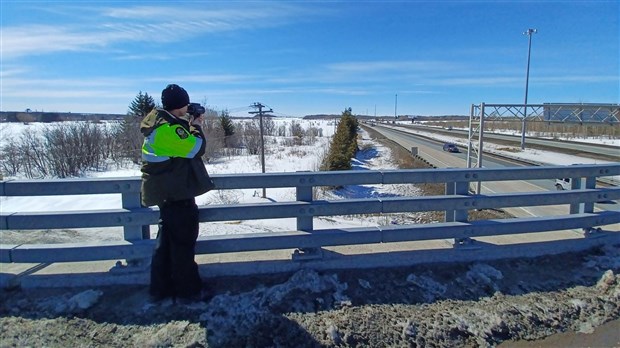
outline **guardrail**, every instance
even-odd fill
[[[213,175],[213,179],[218,190],[290,187],[296,189],[296,201],[244,204],[199,206],[200,222],[284,218],[295,217],[297,221],[297,231],[236,235],[219,235],[199,238],[196,249],[197,254],[228,253],[263,250],[294,249],[293,259],[315,258],[315,251],[323,247],[443,239],[452,239],[457,247],[478,237],[572,229],[584,229],[586,236],[598,230],[594,227],[620,223],[620,211],[594,211],[594,203],[620,199],[620,188],[596,188],[596,178],[620,174],[620,164],[537,167],[443,169],[376,171],[312,172],[255,174]],[[9,181],[0,181],[0,196],[87,195],[118,193],[122,194],[122,208],[110,210],[86,210],[66,212],[0,213],[0,230],[20,230],[124,226],[124,241],[81,244],[44,244],[0,245],[0,263],[43,263],[127,259],[145,259],[150,257],[154,241],[145,239],[144,226],[158,224],[158,208],[145,208],[140,206],[140,178],[117,178]],[[313,188],[323,186],[378,184],[401,184],[406,183],[445,183],[445,194],[437,196],[398,197],[331,200],[313,200]],[[312,218],[322,216],[414,212],[444,211],[446,218],[444,223],[381,226],[364,228],[314,229]],[[468,192],[471,182],[544,179],[560,178],[573,178],[573,189],[569,191],[521,192],[474,195]],[[468,211],[474,209],[498,209],[512,207],[552,205],[570,204],[565,215],[491,220],[467,221]]]

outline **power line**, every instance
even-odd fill
[[[244,111],[250,108],[252,106],[244,106],[240,107],[237,107],[228,109],[229,112],[235,112]]]

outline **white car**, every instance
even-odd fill
[[[556,179],[555,181],[555,185],[557,190],[570,190],[571,188],[571,179],[569,178],[563,178],[561,179]]]

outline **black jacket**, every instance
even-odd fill
[[[177,118],[162,109],[155,109],[144,118],[139,128],[146,138],[143,147],[142,183],[141,187],[142,197],[142,205],[147,206],[160,205],[168,201],[175,201],[193,198],[205,193],[214,188],[213,183],[209,176],[201,157],[204,153],[205,143],[205,137],[200,127],[195,125],[191,125],[186,120]],[[158,127],[177,127],[178,124],[188,133],[183,135],[181,130],[176,129],[180,139],[170,138],[165,138],[168,143],[162,145],[173,147],[175,141],[181,141],[189,137],[199,138],[201,143],[199,150],[190,157],[172,157],[147,155],[149,142],[158,141],[156,137],[148,138]]]

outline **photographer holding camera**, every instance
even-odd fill
[[[201,158],[205,149],[205,137],[200,125],[205,108],[196,103],[190,103],[188,93],[181,87],[175,84],[169,84],[162,92],[161,98],[163,107],[152,110],[141,122],[140,129],[145,137],[142,149],[142,205],[147,206],[158,206],[160,210],[159,230],[151,264],[151,279],[149,291],[152,301],[159,301],[171,296],[175,301],[186,302],[202,300],[202,284],[197,265],[195,261],[195,247],[199,229],[198,209],[194,198],[214,188]],[[185,118],[189,111],[189,121]]]

